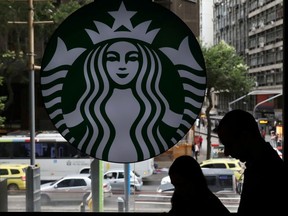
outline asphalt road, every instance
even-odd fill
[[[170,207],[170,198],[171,194],[160,194],[156,192],[156,190],[160,183],[160,180],[158,183],[156,181],[148,183],[146,181],[145,184],[140,192],[137,192],[129,197],[129,212],[165,212],[169,211]],[[91,212],[87,205],[81,207],[80,203],[70,202],[57,202],[41,206],[41,212]],[[24,193],[20,194],[8,195],[8,212],[26,212],[26,197]],[[106,212],[117,212],[121,209],[118,200],[119,197],[124,197],[124,194],[114,194],[110,197],[105,198],[104,202],[103,211]],[[236,212],[239,204],[239,195],[231,194],[220,194],[219,197],[226,207],[232,212]],[[156,177],[153,179],[159,179],[168,174],[163,173],[159,174],[154,174]]]
[[[170,196],[163,197],[163,195],[156,192],[157,187],[160,185],[160,182],[163,177],[168,175],[168,170],[173,160],[163,160],[159,161],[155,160],[158,166],[158,172],[147,178],[143,179],[144,184],[141,192],[137,192],[136,194],[129,197],[129,212],[165,212],[169,211],[170,207]],[[41,205],[41,212],[79,212],[83,211],[88,212],[90,211],[87,205],[81,207],[80,203],[72,203],[58,202],[56,203],[52,203],[48,205]],[[8,212],[26,212],[26,196],[22,193],[23,194],[9,195],[8,198]],[[121,208],[118,197],[124,197],[124,194],[113,194],[111,197],[105,198],[104,202],[103,211],[106,212],[118,212]],[[219,196],[219,197],[226,207],[232,212],[236,212],[239,204],[239,195],[226,195],[228,194]],[[203,128],[202,131],[196,131],[197,136],[200,132],[203,138],[203,142],[198,161],[206,160],[207,142],[205,132]],[[218,137],[213,136],[211,141],[214,143],[218,143]]]

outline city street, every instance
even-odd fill
[[[154,185],[144,185],[142,191],[130,196],[129,199],[129,212],[165,212],[169,211],[170,207],[170,196],[162,195],[156,192],[158,185],[152,184]],[[45,205],[41,205],[41,212],[89,212],[91,211],[86,204],[82,209],[80,203],[70,202],[58,202],[56,203],[52,203]],[[20,194],[16,195],[8,195],[8,212],[25,212],[26,210],[25,194]],[[118,197],[124,197],[124,194],[113,194],[111,197],[105,198],[103,212],[117,212],[122,209],[119,207]],[[239,195],[231,195],[223,194],[218,196],[226,207],[232,212],[236,212],[238,207],[239,201]],[[163,176],[162,174],[158,176]]]
[[[143,179],[144,184],[142,190],[139,192],[137,192],[129,197],[129,212],[165,212],[169,211],[170,207],[170,200],[171,194],[163,196],[163,195],[156,192],[157,187],[159,186],[162,178],[168,175],[168,170],[173,160],[157,160],[157,158],[154,160],[158,167],[157,172],[151,176]],[[41,212],[79,212],[83,211],[87,212],[91,211],[87,205],[81,207],[80,203],[72,203],[59,202],[55,203],[51,203],[47,205],[41,205]],[[8,195],[8,212],[26,212],[25,192],[21,194]],[[121,203],[119,203],[119,197],[123,198],[125,194],[114,194],[110,197],[105,198],[104,203],[103,212],[118,212],[121,208]],[[218,195],[221,200],[228,209],[232,212],[236,212],[238,207],[239,201],[239,195],[231,194]],[[195,135],[201,135],[203,139],[202,147],[198,159],[199,162],[206,160],[207,142],[205,130],[201,128],[201,130],[195,132]],[[218,138],[213,134],[211,141],[211,143],[218,143]]]

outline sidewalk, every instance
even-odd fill
[[[200,156],[198,156],[198,162],[200,163],[201,161],[209,159],[209,156],[207,159],[207,132],[206,128],[202,128],[202,126],[199,130],[199,128],[195,128],[195,134],[197,135],[201,135],[203,138],[202,146],[200,152]],[[211,135],[211,144],[219,144],[218,135],[212,132]]]
[[[200,150],[200,154],[198,157],[198,161],[199,163],[205,160],[209,159],[209,157],[207,158],[207,134],[206,128],[201,127],[199,130],[199,128],[195,128],[195,135],[201,135],[203,138],[202,146]],[[169,169],[169,168],[173,161],[173,157],[172,154],[167,151],[167,152],[164,153],[156,157],[154,163],[158,165],[157,169]],[[218,135],[212,132],[211,135],[211,144],[218,144],[219,142]],[[266,135],[265,139],[268,143],[271,140],[270,135]]]
[[[147,178],[143,179],[144,184],[147,185],[159,185],[162,178],[168,175],[168,172],[169,168],[173,162],[173,155],[171,150],[167,150],[169,151],[163,153],[155,158],[154,162],[157,166],[157,170],[155,174],[152,175]],[[200,150],[200,154],[198,157],[198,161],[199,163],[204,160],[206,160],[207,145],[206,134],[201,134],[201,135],[203,138],[202,146]],[[215,144],[215,140],[213,140],[214,142]],[[197,134],[199,133],[198,131]]]
[[[169,168],[173,162],[173,155],[171,150],[169,150],[154,158],[154,163],[157,164],[157,172],[151,176],[145,179],[143,179],[144,184],[155,185],[159,185],[162,178],[168,175],[168,172]],[[201,132],[197,131],[195,131],[195,135],[199,135],[200,134],[203,138],[202,146],[200,150],[200,154],[198,157],[198,161],[199,163],[204,160],[206,160],[207,148],[207,137],[205,131]],[[219,143],[218,138],[214,133],[211,139],[211,143]]]
[[[155,162],[153,163],[157,164],[158,167],[156,168],[161,169],[169,168],[173,161],[173,160],[171,152],[166,152],[156,157],[155,158]],[[195,133],[196,135],[200,134],[203,138],[202,146],[200,150],[200,154],[198,157],[198,162],[200,163],[202,161],[207,159],[207,137],[204,131],[202,132],[197,130]],[[211,139],[211,143],[219,143],[218,140],[218,138],[214,133],[213,136]]]

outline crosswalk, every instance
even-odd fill
[[[135,203],[137,204],[156,205],[162,205],[166,206],[170,208],[171,204],[170,201],[172,194],[173,193],[168,193],[163,195],[153,194],[139,194],[135,199]],[[224,195],[220,194],[216,194],[218,197],[230,212],[233,213],[237,212],[238,206],[239,206],[240,196],[236,194],[231,194],[227,196],[227,194]]]

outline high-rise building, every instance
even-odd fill
[[[245,108],[254,113],[256,117],[264,117],[273,118],[277,120],[282,120],[281,99],[282,95],[283,77],[283,0],[214,0],[214,43],[218,43],[221,39],[235,48],[238,54],[244,57],[246,62],[249,67],[249,76],[253,77],[255,81],[255,87],[249,94],[253,101],[248,104],[244,104],[242,99],[233,104],[233,108]],[[227,111],[229,102],[227,98],[221,98],[221,95],[219,94],[218,108],[221,113]]]

